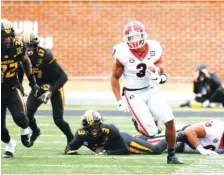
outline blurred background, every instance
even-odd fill
[[[115,105],[115,99],[111,90],[110,83],[111,70],[113,58],[112,55],[112,49],[115,44],[123,40],[122,34],[124,25],[132,20],[139,20],[145,24],[146,30],[150,39],[158,40],[161,44],[163,48],[163,56],[165,71],[168,75],[168,83],[159,86],[170,104],[175,107],[187,99],[193,98],[192,83],[196,68],[200,64],[206,64],[210,72],[215,72],[224,83],[224,3],[220,1],[169,1],[165,0],[159,1],[155,0],[151,1],[115,1],[111,0],[91,1],[60,0],[52,1],[47,0],[29,1],[17,1],[3,0],[1,5],[2,17],[11,20],[18,35],[23,31],[32,30],[40,37],[42,46],[52,49],[56,58],[69,76],[69,80],[65,87],[66,104],[91,105]],[[27,92],[30,89],[25,85]]]

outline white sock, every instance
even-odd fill
[[[15,151],[16,146],[16,142],[12,139],[10,139],[10,140],[6,145],[5,151],[10,151],[8,152],[14,153]]]
[[[20,128],[20,131],[21,135],[25,135],[29,134],[29,129],[27,127],[26,129]]]

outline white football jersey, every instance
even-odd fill
[[[138,89],[146,87],[150,85],[150,86],[154,86],[154,83],[148,78],[150,77],[146,75],[146,70],[149,65],[154,63],[159,60],[162,54],[162,48],[159,42],[155,40],[146,40],[146,51],[140,56],[136,55],[133,51],[129,49],[128,45],[125,43],[120,43],[114,46],[113,55],[115,59],[117,59],[123,64],[124,68],[123,75],[125,88],[126,87],[130,89]]]
[[[210,120],[212,121],[203,122],[206,133],[206,137],[202,138],[199,138],[200,143],[204,148],[209,149],[216,151],[219,149],[224,149],[224,122],[220,120]],[[186,144],[185,144],[184,148],[184,152],[198,152],[198,151],[193,149]]]

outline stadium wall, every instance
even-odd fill
[[[20,30],[23,21],[33,21],[33,27],[40,36],[45,37],[50,36],[53,42],[53,52],[70,77],[83,78],[99,77],[104,78],[108,78],[111,72],[112,58],[112,46],[123,39],[122,33],[124,25],[131,20],[139,20],[145,23],[146,28],[149,38],[160,41],[164,50],[163,55],[165,69],[172,81],[177,82],[187,82],[191,81],[197,65],[203,63],[208,65],[211,72],[216,72],[224,82],[224,2],[218,1],[168,1],[164,0],[160,1],[112,1],[58,1],[6,1],[2,0],[2,18],[6,18],[14,22]]]

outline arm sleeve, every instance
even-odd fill
[[[65,83],[66,83],[68,79],[67,75],[61,67],[57,62],[58,61],[53,61],[55,62],[51,63],[52,71],[57,73],[59,74],[59,78],[58,79],[55,83],[51,88],[52,89],[50,89],[52,93],[58,90],[62,87],[63,87]]]
[[[223,86],[222,85],[222,84],[219,78],[216,74],[212,74],[211,77],[210,81],[211,83],[212,84],[218,88]]]
[[[78,150],[83,144],[83,142],[81,138],[78,134],[78,130],[75,135],[73,140],[66,146],[66,150]]]
[[[119,136],[115,138],[114,143],[115,144],[117,145],[117,149],[111,150],[106,150],[107,154],[110,155],[125,155],[129,154],[129,150],[127,145],[122,137],[119,135]]]
[[[113,132],[110,133],[112,133],[111,136],[111,140],[112,140],[115,147],[112,151],[111,149],[106,150],[107,154],[110,155],[124,155],[129,154],[129,150],[127,145],[125,141],[122,137],[117,127],[114,126],[113,128]]]

